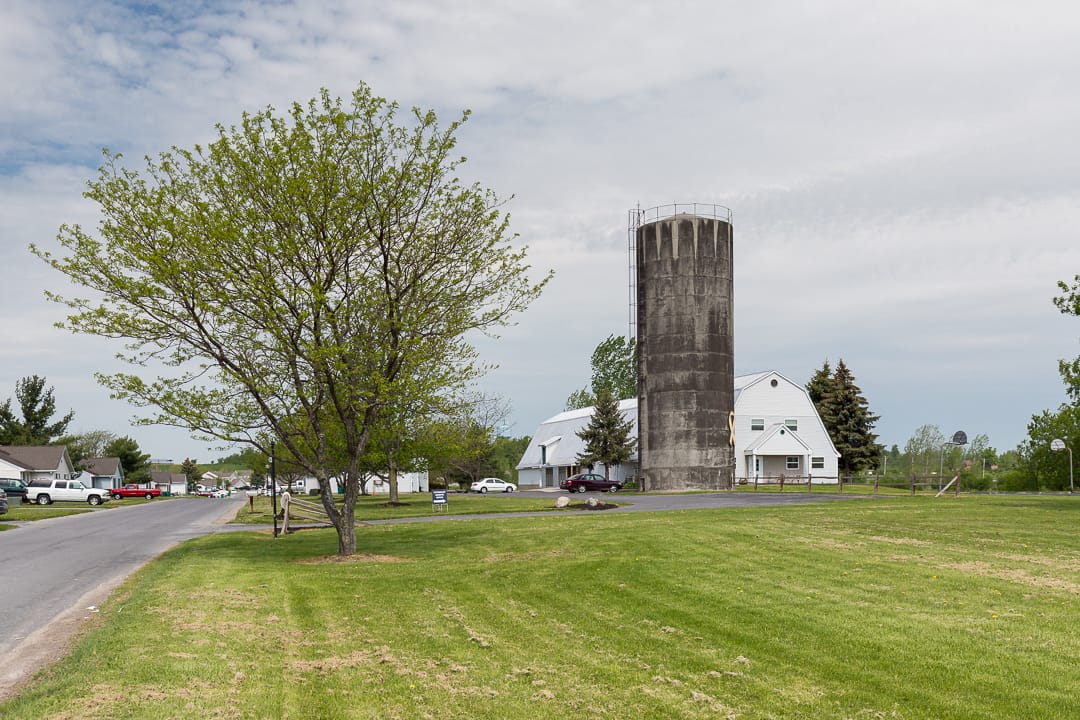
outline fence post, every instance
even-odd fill
[[[812,474],[808,474],[807,479],[808,493],[812,493]]]
[[[779,490],[781,493],[783,492],[785,476],[782,473],[779,477]]]
[[[914,472],[911,476],[910,483],[910,492],[913,497],[915,494],[915,477]]]
[[[874,495],[878,494],[878,491],[879,479],[877,475],[875,475],[874,485],[874,489],[873,493]]]
[[[844,481],[842,473],[838,470],[838,475],[837,477],[838,481],[839,493],[843,495],[843,489]]]
[[[758,481],[759,475],[755,472],[754,479],[754,492],[756,492],[758,487]]]

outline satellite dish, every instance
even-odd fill
[[[1057,451],[1064,450],[1066,447],[1064,441],[1060,439],[1053,439],[1050,445],[1052,450]]]
[[[952,437],[951,443],[958,445],[966,445],[968,441],[965,431],[960,431],[956,431]]]

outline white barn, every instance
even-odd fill
[[[805,388],[775,371],[737,376],[734,380],[735,439],[735,483],[753,482],[756,478],[774,480],[782,475],[790,480],[812,478],[815,483],[837,483],[839,456]],[[535,432],[517,467],[519,487],[526,488],[557,487],[563,479],[582,471],[576,457],[585,447],[576,433],[586,427],[593,413],[592,407],[560,413],[543,422]],[[638,476],[638,459],[636,452],[629,462],[610,469],[610,477],[625,482]],[[632,436],[637,437],[637,398],[620,401],[619,408],[624,417],[632,421]]]

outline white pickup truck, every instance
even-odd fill
[[[30,481],[26,488],[25,502],[47,505],[57,501],[73,501],[86,502],[91,505],[99,505],[109,500],[109,490],[85,487],[82,482],[77,480],[62,480],[51,478],[39,478]]]

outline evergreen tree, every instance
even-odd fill
[[[185,476],[187,485],[189,492],[194,490],[195,486],[202,478],[203,473],[198,468],[195,460],[186,457],[181,466],[181,471]]]
[[[878,436],[871,431],[880,417],[869,412],[869,405],[846,365],[841,358],[833,375],[830,389],[823,397],[819,412],[836,449],[841,454],[840,469],[849,474],[877,466],[883,449],[876,441]]]
[[[126,482],[138,484],[148,483],[151,477],[150,473],[149,454],[142,453],[136,441],[129,437],[124,436],[114,439],[105,449],[105,457],[118,457],[123,470]]]
[[[10,399],[0,405],[0,445],[47,445],[59,436],[63,435],[74,416],[73,411],[53,422],[49,422],[57,410],[52,388],[45,389],[45,378],[33,375],[17,380],[15,393],[23,419],[17,418]]]
[[[605,478],[608,477],[610,467],[626,461],[630,458],[637,440],[631,437],[633,425],[632,421],[623,417],[619,410],[619,402],[609,389],[604,388],[599,391],[593,414],[589,424],[576,434],[585,442],[585,450],[578,455],[578,462],[589,468],[599,462],[605,465]]]
[[[820,414],[822,411],[822,403],[831,390],[832,382],[832,371],[828,360],[825,360],[822,367],[813,374],[806,385],[806,391]]]

